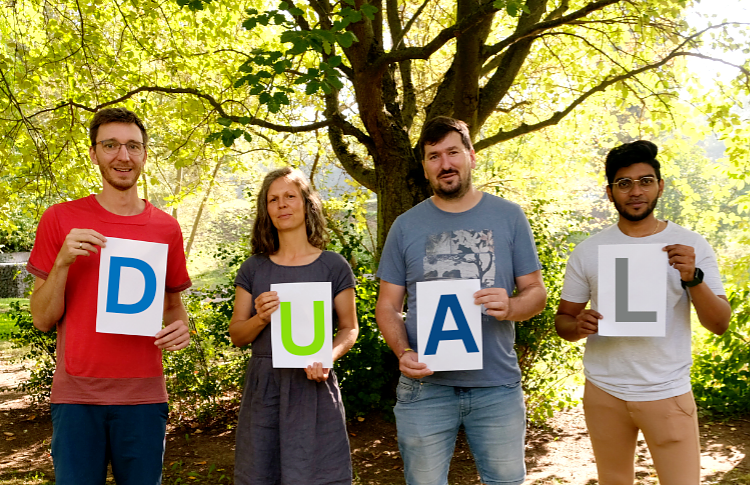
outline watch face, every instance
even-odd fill
[[[704,274],[700,268],[696,268],[694,273],[694,277],[692,281],[681,281],[682,288],[687,288],[695,286],[703,282]]]

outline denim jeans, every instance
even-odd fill
[[[509,385],[490,387],[457,387],[432,384],[401,375],[397,389],[397,401],[394,411],[396,417],[399,447],[405,466],[405,477],[407,485],[448,485],[447,476],[459,428],[463,426],[482,481],[486,485],[521,485],[525,477],[524,449],[525,431],[525,409],[520,382]]]
[[[115,482],[119,485],[161,485],[168,403],[120,405],[51,404],[53,431],[51,447],[57,485],[105,485],[107,466],[111,460]]]

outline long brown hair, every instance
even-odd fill
[[[326,223],[322,208],[322,202],[317,192],[313,191],[307,178],[300,170],[289,167],[285,167],[269,172],[264,179],[257,200],[257,211],[251,238],[252,255],[259,254],[270,255],[279,250],[279,242],[278,231],[272,222],[267,210],[267,197],[271,184],[279,178],[285,178],[297,185],[304,201],[305,211],[305,222],[308,242],[315,247],[324,250],[330,239],[326,229]]]

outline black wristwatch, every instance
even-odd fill
[[[683,288],[687,288],[696,286],[703,282],[704,273],[701,269],[696,267],[695,270],[694,276],[692,281],[682,281],[681,279],[681,284]]]

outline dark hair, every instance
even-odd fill
[[[272,222],[267,210],[267,197],[271,184],[279,178],[286,178],[297,185],[304,201],[305,207],[305,221],[308,240],[310,244],[319,249],[325,249],[329,239],[326,227],[326,222],[323,213],[321,200],[317,192],[313,191],[307,178],[300,170],[289,167],[285,167],[268,173],[264,179],[257,199],[256,216],[253,227],[251,240],[252,254],[261,254],[270,255],[279,250],[279,242],[278,231]]]
[[[650,165],[654,168],[657,180],[661,180],[660,167],[660,163],[656,158],[658,151],[658,147],[652,142],[645,140],[638,140],[633,142],[624,144],[613,148],[607,155],[605,163],[605,170],[609,185],[614,182],[614,177],[619,170],[637,163],[645,163]]]
[[[100,126],[111,123],[135,124],[141,131],[144,144],[148,143],[148,137],[146,129],[143,123],[136,114],[124,108],[105,108],[95,113],[90,123],[89,131],[90,135],[91,146],[95,146],[97,141],[98,130]]]
[[[468,125],[463,121],[445,116],[439,116],[428,121],[424,127],[418,143],[419,150],[421,159],[424,160],[425,152],[424,148],[425,144],[435,145],[445,138],[450,132],[456,132],[460,134],[463,145],[470,151],[474,149],[470,137]]]

